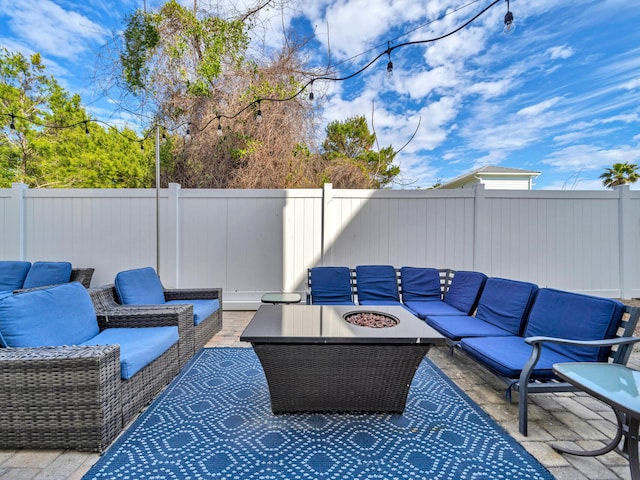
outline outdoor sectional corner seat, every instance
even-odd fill
[[[393,266],[387,265],[360,265],[355,268],[356,275],[358,304],[367,306],[386,305],[401,305],[396,270]]]
[[[193,338],[190,355],[192,355],[199,350],[222,328],[222,290],[218,288],[178,289],[165,289],[162,284],[155,270],[151,267],[146,267],[119,272],[116,276],[114,284],[118,300],[123,305],[193,305],[193,333],[188,334],[188,338]]]
[[[427,315],[425,322],[444,335],[451,344],[465,337],[479,337],[520,335],[539,287],[532,283],[492,277],[487,279],[478,302],[475,316],[457,315]]]
[[[432,284],[436,284],[435,269],[423,269],[427,270],[435,270],[434,272],[417,272],[404,269],[404,273],[401,268],[402,281],[403,303],[410,311],[423,320],[430,315],[471,315],[475,309],[487,278],[484,273],[471,271],[456,271],[446,291],[442,300],[434,295],[434,290]],[[422,283],[426,288],[421,298],[420,289],[412,285],[413,282]],[[423,277],[432,276],[431,280]],[[408,279],[408,286],[404,283]]]
[[[106,328],[98,322],[88,290],[77,281],[9,296],[0,300],[0,358],[0,448],[68,448],[77,450],[102,451],[111,443],[126,424],[165,387],[178,372],[178,329],[174,326],[115,328]]]
[[[543,288],[538,291],[527,317],[523,333],[497,336],[472,336],[459,340],[457,347],[508,384],[506,397],[510,398],[511,388],[519,391],[519,420],[521,433],[527,436],[527,398],[529,393],[574,390],[569,384],[559,382],[552,369],[553,364],[569,362],[607,362],[611,356],[613,363],[626,364],[631,352],[630,344],[622,344],[618,336],[625,338],[631,337],[638,319],[638,309],[627,307],[615,300],[547,288]],[[622,319],[625,311],[630,314],[628,320]],[[617,350],[611,350],[614,345],[618,345]],[[625,332],[619,334],[621,327]]]

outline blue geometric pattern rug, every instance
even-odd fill
[[[309,480],[500,479],[553,479],[552,475],[480,409],[436,367],[427,358],[423,361],[413,381],[404,414],[272,414],[267,386],[262,367],[251,348],[206,348],[199,352],[169,386],[106,452],[83,479],[168,479]]]

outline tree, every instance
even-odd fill
[[[82,106],[80,96],[70,94],[60,86],[54,78],[47,76],[39,55],[34,53],[29,60],[21,54],[0,49],[0,111],[4,114],[0,118],[0,187],[8,187],[14,182],[21,182],[33,187],[136,187],[151,186],[153,167],[152,153],[145,155],[141,153],[136,133],[128,129],[119,130],[114,128],[105,129],[91,120]]]
[[[392,146],[385,147],[376,152],[372,149],[376,142],[376,134],[370,132],[368,125],[364,116],[353,116],[344,121],[333,121],[326,127],[326,137],[322,145],[323,149],[324,168],[322,174],[338,188],[381,188],[389,185],[400,172],[399,167],[393,164],[396,153]]]
[[[640,179],[640,175],[637,164],[631,164],[627,162],[622,163],[614,163],[612,167],[605,169],[605,172],[601,174],[599,178],[603,180],[603,185],[607,188],[612,188],[616,186],[627,184],[634,183]]]

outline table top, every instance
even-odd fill
[[[640,416],[640,372],[618,364],[587,362],[574,362],[570,363],[553,364],[553,370],[559,377],[580,388],[595,397],[607,403],[620,411],[636,416]]]
[[[317,305],[261,305],[239,339],[254,343],[346,343],[417,344],[444,345],[446,338],[401,306],[339,306]],[[382,328],[374,328],[352,325],[344,320],[344,315],[357,312],[377,312],[387,314],[398,320],[398,324],[392,327]]]
[[[301,300],[301,295],[298,293],[276,292],[269,292],[264,294],[261,298],[261,303],[284,304],[288,304],[299,303]]]

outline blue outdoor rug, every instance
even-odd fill
[[[267,384],[259,361],[251,348],[208,348],[200,351],[170,385],[106,452],[86,475],[84,479],[222,479],[317,480],[492,479],[553,479],[552,475],[480,409],[426,358],[413,379],[405,414],[291,414],[274,416],[271,412]]]

